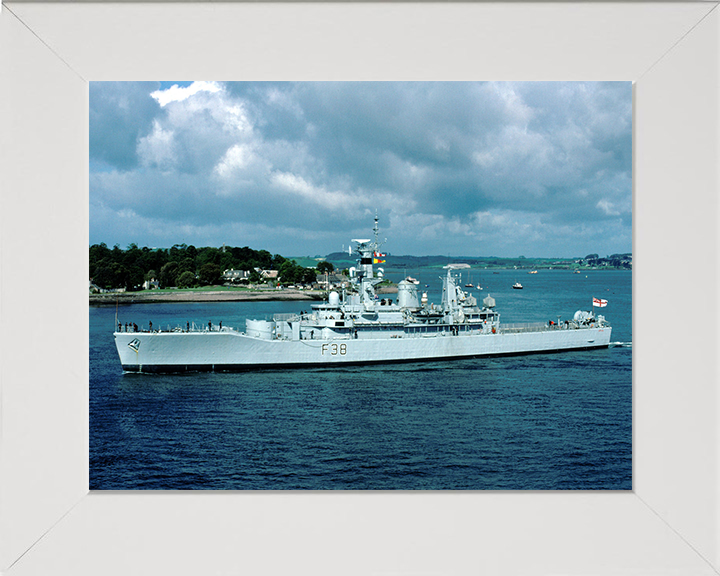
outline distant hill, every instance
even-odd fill
[[[296,257],[292,256],[294,257],[289,257],[289,259],[294,261],[300,266],[307,268],[316,268],[319,262],[324,260],[322,257],[313,258],[315,257]]]
[[[325,258],[325,260],[333,264],[337,268],[342,269],[351,267],[357,265],[357,259],[356,255],[350,255],[346,252],[333,252],[335,253],[328,254]]]
[[[509,268],[530,269],[565,268],[606,267],[615,268],[631,268],[632,255],[628,254],[611,256],[606,258],[599,258],[594,254],[595,259],[581,258],[527,258],[523,257],[511,258],[506,258],[490,256],[484,257],[470,257],[466,256],[452,257],[445,255],[417,256],[387,254],[383,267],[387,269],[418,268],[438,268],[451,263],[464,263],[476,268]],[[335,252],[327,255],[325,259],[339,269],[347,268],[358,265],[356,255],[351,256],[346,252]]]

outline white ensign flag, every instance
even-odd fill
[[[607,306],[607,300],[595,298],[593,296],[593,306],[598,307],[603,307]]]

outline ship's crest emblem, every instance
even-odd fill
[[[137,338],[132,340],[132,341],[128,343],[128,347],[135,351],[136,352],[138,352],[141,341]]]

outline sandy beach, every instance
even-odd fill
[[[245,291],[236,290],[219,290],[215,291],[197,291],[159,292],[148,291],[117,293],[89,294],[89,305],[96,305],[152,303],[192,302],[270,301],[295,301],[322,300],[325,292],[319,291],[272,290]]]

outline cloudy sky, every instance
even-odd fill
[[[631,219],[631,83],[361,82],[239,83],[215,82],[93,82],[90,86],[90,243],[167,247],[181,243],[203,246],[248,246],[288,256],[323,255],[347,247],[351,238],[368,237],[377,210],[385,252],[412,255],[567,257],[632,251]]]

